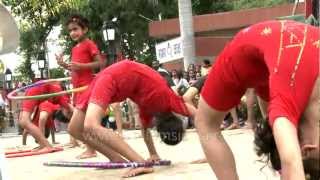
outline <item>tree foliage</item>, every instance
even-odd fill
[[[103,41],[102,33],[104,21],[111,23],[112,18],[117,18],[117,22],[113,22],[113,25],[117,31],[116,38],[117,43],[122,53],[127,57],[136,59],[145,63],[149,62],[155,58],[154,48],[154,40],[148,36],[148,22],[144,17],[155,19],[158,17],[157,11],[155,7],[156,4],[152,1],[148,0],[136,0],[135,2],[123,0],[113,1],[109,1],[92,0],[80,9],[81,15],[85,16],[90,22],[90,30],[89,37],[96,42],[102,51],[106,52],[109,44]],[[68,36],[68,34],[64,28],[63,35],[65,49],[67,50],[66,53],[70,52],[70,49],[73,45]],[[65,22],[68,15],[61,21]]]
[[[64,69],[59,67],[60,68],[54,68],[50,69],[50,77],[54,79],[57,78],[61,78],[66,77],[64,71]]]
[[[128,57],[135,58],[144,63],[150,64],[155,58],[154,44],[162,39],[155,40],[149,37],[148,32],[148,26],[149,22],[154,20],[174,18],[178,17],[178,0],[83,0],[3,0],[4,4],[9,7],[15,16],[19,17],[21,38],[19,50],[24,59],[16,71],[23,77],[27,77],[31,79],[34,76],[31,67],[32,61],[36,60],[45,49],[45,43],[48,35],[54,26],[63,25],[71,14],[77,13],[82,15],[89,19],[90,23],[90,31],[88,36],[97,43],[99,48],[103,51],[107,52],[109,44],[103,41],[102,35],[103,21],[111,22],[112,18],[117,17],[118,21],[113,25],[118,29],[117,42],[123,54]],[[193,15],[228,11],[238,9],[270,6],[281,3],[293,1],[291,0],[266,0],[262,1],[252,0],[192,0]],[[67,55],[74,44],[69,37],[64,27],[60,37],[63,41],[63,46]]]
[[[20,43],[20,53],[23,57],[23,61],[17,69],[18,73],[23,76],[31,79],[35,76],[31,69],[32,60],[36,60],[46,48],[45,42],[48,35],[54,26],[58,23],[60,18],[64,13],[66,11],[77,6],[77,3],[81,2],[81,0],[19,0],[3,0],[3,3],[7,6],[11,8],[11,10],[15,16],[19,17],[20,21],[20,32],[21,36]]]

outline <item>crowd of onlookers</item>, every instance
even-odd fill
[[[204,59],[201,64],[190,64],[186,71],[182,69],[172,69],[171,71],[164,69],[158,61],[154,61],[152,65],[154,69],[158,70],[161,75],[166,78],[169,83],[171,79],[173,83],[169,86],[174,86],[179,95],[183,96],[183,95],[188,89],[191,86],[195,83],[202,77],[207,75],[210,70],[212,66],[210,60]],[[243,99],[242,103],[230,111],[230,113],[226,116],[225,120],[221,126],[221,129],[233,129],[237,128],[244,127],[252,128],[255,124],[255,120],[259,115],[257,109],[257,105],[255,102],[255,95],[252,89],[249,89]],[[189,118],[188,123],[189,127],[193,127],[192,119]],[[200,96],[198,94],[195,99],[197,100]]]

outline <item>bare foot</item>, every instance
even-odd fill
[[[227,126],[226,130],[230,130],[240,128],[240,127],[237,123],[233,123],[228,127]]]
[[[86,151],[76,157],[78,159],[85,159],[92,158],[97,156],[96,152]]]
[[[252,123],[251,123],[247,121],[243,127],[245,129],[252,129],[253,127]]]
[[[39,149],[36,151],[34,152],[40,153],[45,152],[43,153],[49,152],[53,152],[58,148],[50,147],[44,147],[40,149]]]
[[[69,144],[62,145],[67,148],[71,148],[80,147],[80,146],[77,142],[76,144],[72,143],[67,143]]]
[[[191,164],[197,164],[208,163],[207,159],[197,159],[199,160],[192,161]]]
[[[224,122],[222,122],[220,126],[220,130],[224,130],[228,127],[228,123]]]
[[[148,174],[153,172],[153,168],[151,167],[140,167],[136,168],[133,168],[129,170],[121,177],[126,178],[127,178],[136,176],[144,174]]]
[[[45,147],[43,146],[38,146],[34,148],[30,151],[37,151],[42,149],[43,148]]]

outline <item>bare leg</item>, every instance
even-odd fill
[[[267,113],[268,103],[269,102],[265,101],[258,96],[258,102],[262,116],[264,119],[267,117]]]
[[[236,110],[235,106],[234,109],[233,107],[230,111],[233,121],[233,122],[230,126],[226,128],[228,130],[240,128],[239,121]]]
[[[131,104],[127,98],[126,101],[128,105],[128,112],[129,120],[131,124],[131,128],[134,129],[135,127],[135,122],[133,114],[133,108]]]
[[[44,111],[41,111],[39,117],[39,129],[41,130],[42,134],[45,134],[45,127],[47,120],[49,116],[48,112]]]
[[[41,132],[39,128],[33,124],[31,122],[30,118],[31,114],[30,112],[22,111],[21,117],[19,120],[20,125],[28,131],[37,141],[40,145],[40,147],[42,147],[44,151],[53,150],[53,148],[42,133]]]
[[[238,178],[236,170],[235,161],[231,151],[229,147],[225,141],[220,131],[220,125],[224,118],[227,112],[223,112],[215,110],[209,107],[207,103],[201,97],[199,103],[198,110],[196,114],[195,121],[196,128],[198,132],[201,144],[212,169],[215,173],[218,179],[237,180]]]
[[[128,145],[118,134],[114,133],[111,129],[104,128],[99,124],[105,111],[101,107],[95,104],[90,103],[87,110],[87,114],[85,120],[85,124],[84,137],[87,143],[92,146],[96,148],[98,151],[107,156],[109,150],[105,147],[110,147],[113,151],[118,153],[130,161],[137,162],[145,162],[145,160]],[[144,173],[149,173],[153,171],[153,168],[148,168],[144,167],[142,168],[138,168],[132,169],[123,176],[129,177]]]
[[[84,123],[85,113],[82,111],[78,109],[75,109],[72,116],[71,120],[68,127],[69,133],[74,137],[84,142],[88,145],[92,145],[88,143],[83,137],[84,127]],[[112,161],[119,162],[123,162],[125,161],[119,154],[115,152],[111,149],[109,147],[105,147],[104,150],[105,150],[103,154],[109,158],[111,162]],[[94,146],[92,146],[92,149],[98,149]]]
[[[73,148],[81,146],[80,145],[75,138],[70,135],[69,134],[70,141],[69,139],[70,142],[65,146],[68,146],[69,148]]]
[[[122,119],[121,110],[120,103],[115,103],[111,104],[111,106],[113,109],[115,119],[117,128],[117,131],[120,136],[122,136]]]
[[[86,144],[86,150],[78,156],[75,158],[80,159],[85,159],[92,158],[97,156],[97,154],[95,150],[96,149],[91,148],[90,146]]]
[[[247,111],[247,116],[248,114],[247,121],[248,127],[251,128],[255,126],[254,108],[255,98],[255,96],[254,89],[248,89],[246,93],[246,97]]]
[[[55,128],[50,128],[50,131],[53,145],[54,144],[59,144],[59,142],[56,142],[55,137]]]
[[[22,135],[22,145],[26,145],[28,133],[26,129],[24,129]]]

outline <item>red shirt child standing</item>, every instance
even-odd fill
[[[69,64],[63,62],[62,53],[60,56],[56,56],[59,65],[71,71],[72,82],[73,88],[75,88],[83,86],[87,86],[92,81],[94,77],[93,70],[99,67],[102,62],[99,51],[96,44],[85,36],[89,29],[89,23],[87,19],[79,15],[74,15],[69,18],[66,24],[67,28],[68,28],[71,39],[78,43],[72,48],[71,55],[71,63]],[[73,94],[73,102],[76,110],[73,114],[77,114],[77,110],[79,105],[82,101],[86,101],[83,97],[83,92],[80,92]],[[88,149],[78,157],[82,159],[83,158],[87,158],[96,156],[96,154],[92,148],[91,150],[88,146]],[[71,118],[71,120],[75,118]]]

